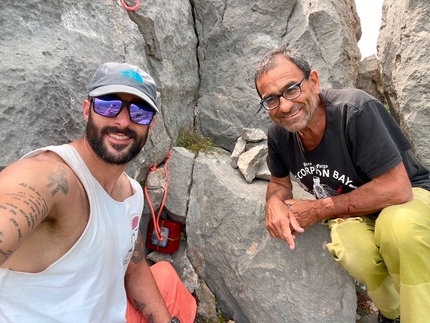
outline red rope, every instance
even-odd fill
[[[144,190],[145,196],[147,200],[151,213],[154,225],[155,233],[157,238],[159,242],[163,241],[164,237],[164,236],[161,235],[161,229],[159,224],[159,220],[166,201],[168,189],[168,170],[167,165],[168,161],[170,158],[172,153],[172,149],[171,148],[165,159],[164,160],[164,169],[165,173],[166,181],[163,197],[159,210],[157,217],[155,216],[155,212],[151,201],[149,197],[148,192],[147,185],[145,185]],[[156,163],[155,165],[151,167],[148,173],[147,178],[148,179],[150,173],[156,170],[158,165]]]
[[[121,4],[123,5],[125,9],[132,11],[134,11],[138,9],[140,5],[140,0],[136,0],[136,5],[133,7],[128,6],[125,2],[125,0],[121,0]]]

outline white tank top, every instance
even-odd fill
[[[90,204],[90,215],[88,223],[81,237],[68,252],[42,272],[34,274],[4,269],[0,269],[0,322],[26,323],[35,322],[41,323],[62,322],[85,323],[89,322],[100,323],[125,322],[126,298],[124,283],[124,276],[133,251],[138,232],[140,219],[143,208],[143,194],[141,186],[134,180],[129,179],[135,193],[123,202],[117,202],[111,198],[92,175],[77,151],[70,145],[46,147],[33,151],[22,158],[31,157],[48,150],[56,153],[67,163],[80,179],[87,192]]]

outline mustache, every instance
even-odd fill
[[[123,129],[116,127],[107,126],[103,128],[102,129],[102,133],[120,133],[125,135],[131,138],[133,138],[137,137],[137,136],[136,132],[128,128]]]
[[[287,113],[286,113],[282,111],[278,111],[280,112],[275,115],[277,116],[286,116],[294,114],[298,111],[303,107],[303,104],[299,103],[295,103]]]

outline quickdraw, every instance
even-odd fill
[[[140,5],[140,0],[136,0],[136,3],[134,7],[132,7],[128,6],[125,2],[125,0],[121,0],[121,4],[123,5],[125,9],[132,11],[134,11],[138,9]]]
[[[168,188],[168,170],[167,165],[172,153],[172,149],[171,148],[169,152],[164,160],[164,169],[166,178],[166,182],[164,190],[163,198],[158,212],[158,215],[156,217],[155,212],[153,206],[148,194],[148,189],[146,184],[144,187],[144,191],[147,202],[150,209],[154,225],[155,233],[157,238],[159,242],[163,241],[164,236],[161,235],[161,230],[159,220],[161,216],[162,211],[164,207],[167,196]],[[149,177],[149,174],[157,169],[158,164],[155,164],[155,165],[151,167],[148,173],[147,178]]]

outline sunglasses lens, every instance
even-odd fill
[[[116,96],[109,95],[105,96],[95,97],[93,103],[94,111],[98,114],[107,117],[115,117],[118,115],[125,103]],[[129,109],[129,114],[132,121],[141,125],[149,125],[151,122],[155,114],[155,110],[148,104],[144,102],[136,102],[130,104]]]
[[[147,125],[150,124],[155,114],[155,112],[152,107],[147,104],[143,102],[139,102],[137,103],[132,103],[129,108],[130,118],[133,122],[143,125]]]
[[[117,116],[120,111],[122,107],[122,101],[114,97],[110,96],[100,96],[102,97],[98,97],[94,98],[94,111],[98,114],[107,117],[113,117]]]

